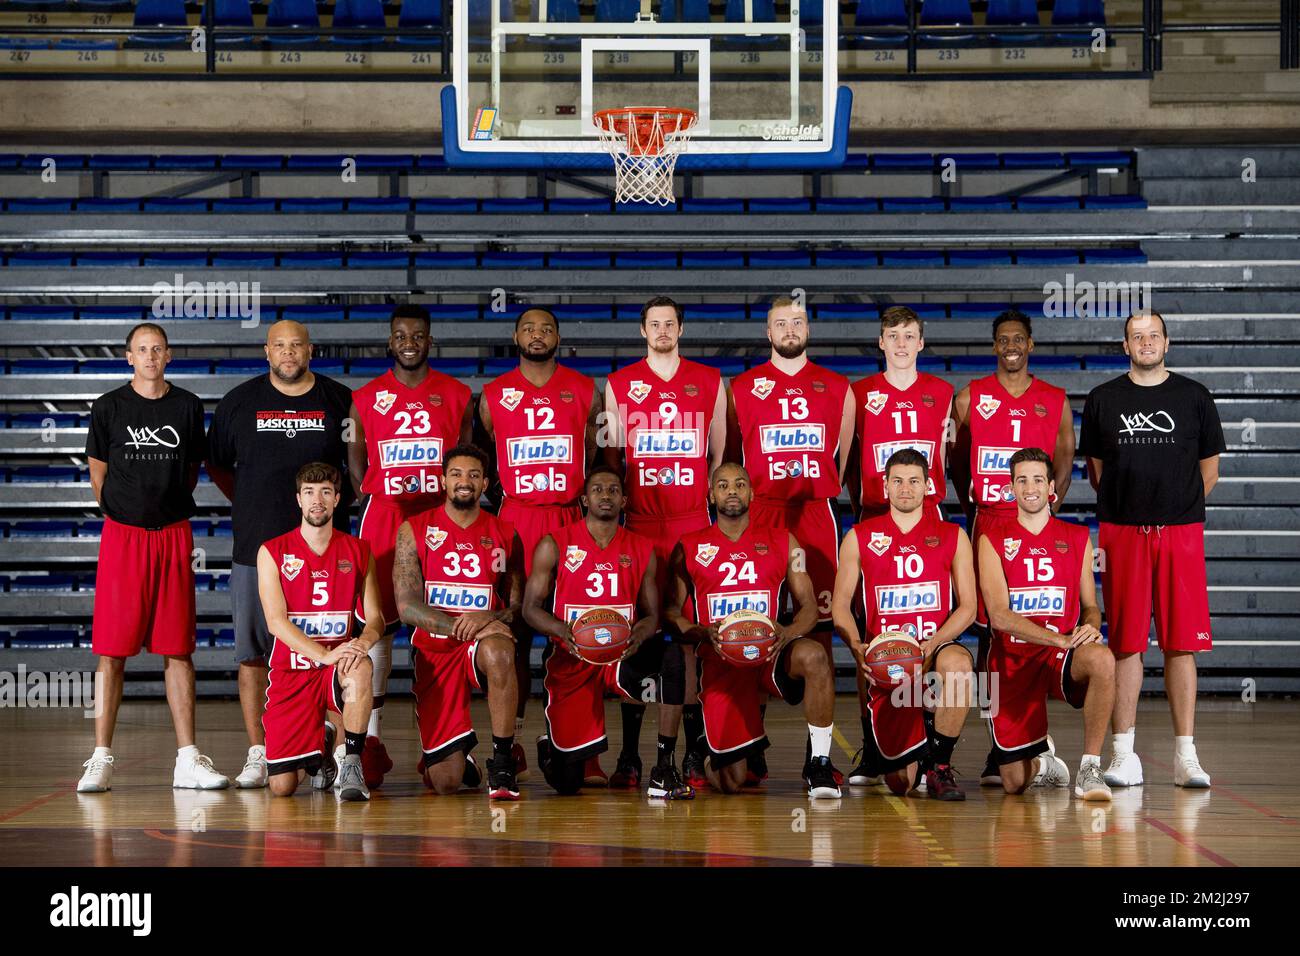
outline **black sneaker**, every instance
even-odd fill
[[[609,789],[638,789],[642,773],[642,763],[639,755],[620,753],[614,773],[609,777]]]
[[[1000,770],[1000,766],[994,761],[994,756],[991,751],[987,756],[985,766],[980,776],[980,786],[999,787],[1002,785]]]
[[[868,768],[864,755],[865,749],[860,749],[853,757],[855,764],[848,777],[849,786],[876,786],[881,784],[881,778],[877,775],[873,775]]]
[[[511,755],[499,762],[494,758],[487,760],[488,798],[495,800],[518,800],[520,796],[516,774],[515,758]]]
[[[955,772],[950,765],[939,765],[926,771],[925,776],[927,794],[929,798],[945,801],[964,801],[967,797],[957,784],[955,777]]]
[[[838,798],[842,795],[840,788],[836,781],[833,767],[829,757],[823,756],[808,761],[804,767],[803,778],[808,790],[808,797],[813,798]]]
[[[684,780],[685,784],[697,791],[709,785],[705,774],[703,756],[697,749],[689,749],[684,758],[681,770],[681,775]]]
[[[747,787],[758,787],[768,777],[769,773],[764,753],[760,752],[752,754],[746,758],[747,762],[747,772],[743,785]]]
[[[649,798],[672,800],[680,800],[693,799],[695,795],[695,789],[684,782],[681,775],[675,765],[656,766],[651,770],[647,792]]]
[[[462,780],[462,789],[477,790],[482,783],[482,773],[477,764],[472,754],[465,753],[465,767]]]

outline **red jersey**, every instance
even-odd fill
[[[364,494],[385,496],[407,508],[428,508],[440,503],[444,496],[443,467],[444,455],[458,443],[464,413],[471,397],[471,389],[445,374],[430,369],[425,378],[414,389],[402,385],[391,370],[355,390],[353,398],[365,435],[368,466],[360,488]]]
[[[361,539],[334,529],[324,554],[317,555],[302,536],[301,527],[266,541],[264,545],[279,568],[281,585],[290,621],[308,637],[329,649],[351,638],[354,612],[360,605],[371,554],[369,546]],[[276,639],[268,664],[272,670],[307,670],[320,665]]]
[[[643,359],[610,375],[608,381],[626,444],[625,512],[633,515],[666,517],[707,511],[709,430],[721,381],[718,370],[682,358],[673,377],[665,382]]]
[[[782,592],[785,585],[789,558],[789,532],[783,529],[758,528],[751,522],[737,540],[733,541],[715,525],[684,536],[681,540],[690,589],[690,598],[694,620],[706,626],[719,622],[729,614],[742,609],[755,611],[775,620],[782,605]]]
[[[905,535],[889,513],[867,519],[854,527],[860,554],[863,604],[866,611],[867,641],[888,630],[904,631],[920,641],[929,640],[953,612],[953,591],[952,567],[961,531],[957,525],[940,520],[927,508],[923,508],[923,518]]]
[[[989,542],[998,551],[1008,588],[1010,610],[1049,630],[1064,634],[1072,632],[1078,621],[1080,612],[1079,584],[1089,533],[1086,527],[1052,517],[1039,535],[1033,535],[1017,521],[1010,521],[998,527]],[[993,634],[1004,642],[1006,649],[1035,650],[1040,647],[994,629]]]
[[[561,365],[544,386],[534,387],[516,367],[483,387],[494,429],[498,471],[505,496],[534,505],[554,505],[574,502],[581,493],[586,461],[585,434],[594,391],[594,380]]]
[[[837,459],[845,397],[850,387],[846,377],[808,362],[794,375],[787,375],[768,362],[734,378],[732,385],[736,414],[742,438],[743,457],[756,497],[787,502],[838,496],[841,485]]]
[[[1035,377],[1024,394],[1017,399],[1003,388],[995,375],[973,381],[969,386],[969,400],[971,498],[980,509],[1003,515],[1015,515],[1017,507],[1009,482],[1009,459],[1016,451],[1028,447],[1037,447],[1053,456],[1062,414],[1069,414],[1067,396],[1063,389],[1050,385]]]
[[[943,469],[940,463],[954,387],[938,377],[922,372],[908,389],[896,389],[882,372],[853,383],[856,412],[855,430],[860,447],[861,503],[863,510],[876,511],[889,506],[884,487],[884,467],[891,455],[904,448],[914,449],[924,455],[929,463],[927,501],[939,505],[946,493]]]
[[[447,515],[445,508],[440,506],[409,518],[420,564],[425,603],[453,617],[472,611],[495,611],[505,606],[507,598],[500,594],[511,562],[519,562],[522,556],[512,552],[515,533],[512,525],[483,510],[468,528],[462,528]],[[412,644],[432,653],[450,652],[460,647],[460,642],[444,634],[432,634],[421,628],[415,628]]]
[[[631,623],[635,622],[637,601],[642,581],[654,552],[652,541],[619,526],[608,547],[601,549],[588,530],[586,519],[581,519],[550,533],[558,548],[558,561],[552,597],[552,614],[567,625],[592,608],[608,608],[618,611]]]

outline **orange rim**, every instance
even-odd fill
[[[593,115],[593,120],[597,126],[626,140],[629,155],[652,156],[662,153],[667,135],[689,131],[698,119],[695,111],[683,108],[651,107],[624,107],[597,111]]]

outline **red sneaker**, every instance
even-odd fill
[[[523,782],[528,780],[530,776],[530,772],[526,758],[526,753],[521,743],[517,742],[513,745],[512,751],[515,767],[515,778],[517,782]]]
[[[384,776],[393,769],[394,765],[381,739],[374,736],[367,736],[361,759],[364,779],[368,788],[374,790],[382,786]]]
[[[609,784],[609,779],[605,772],[601,769],[598,757],[593,757],[586,760],[584,771],[584,785],[591,787],[607,787]]]
[[[748,756],[746,776],[742,786],[749,787],[756,787],[766,780],[769,774],[764,754],[760,752]]]
[[[947,801],[964,801],[967,797],[955,781],[955,774],[950,765],[941,765],[925,772],[925,777],[927,794],[929,798]]]
[[[609,788],[628,789],[638,790],[642,772],[642,765],[639,755],[626,755],[620,754],[615,771],[609,779]]]

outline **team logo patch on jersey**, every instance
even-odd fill
[[[628,399],[638,404],[643,402],[649,395],[652,389],[650,384],[639,380],[635,380],[630,383],[628,394]]]
[[[987,420],[994,414],[1001,405],[1001,401],[990,395],[985,394],[981,394],[976,409],[983,418]]]
[[[716,545],[702,543],[697,545],[697,551],[695,559],[698,563],[705,567],[709,567],[721,549]]]
[[[935,548],[939,546],[940,542],[940,538],[937,536],[927,536],[924,541],[925,545],[930,548]]]
[[[762,541],[758,541],[754,543],[754,550],[759,555],[765,555],[770,551],[767,543]]]
[[[488,585],[471,585],[455,582],[425,581],[426,604],[432,607],[447,611],[468,612],[490,609],[492,598],[492,587]]]
[[[888,401],[888,395],[883,392],[873,390],[868,393],[866,402],[864,407],[873,415],[878,415],[884,408]]]
[[[632,560],[630,555],[623,554],[619,556],[619,563],[620,567],[627,568],[631,566]]]
[[[386,469],[408,466],[432,464],[442,464],[443,442],[442,437],[387,438],[378,442],[379,466]]]
[[[1028,587],[1009,589],[1009,609],[1014,613],[1024,616],[1036,616],[1059,617],[1064,615],[1067,589],[1063,587]]]
[[[825,425],[818,423],[785,423],[760,426],[760,442],[761,452],[765,454],[788,452],[820,452],[825,450]]]
[[[286,554],[282,556],[281,570],[284,576],[290,581],[294,580],[304,565],[304,561],[292,554]]]
[[[699,457],[702,453],[702,443],[698,432],[694,429],[639,429],[635,432],[633,455],[637,458],[688,458]]]
[[[689,383],[684,385],[684,391],[687,397],[694,398],[699,395],[699,388],[695,384]]]
[[[738,610],[750,610],[770,617],[772,613],[772,600],[770,592],[763,590],[708,594],[706,599],[707,603],[709,620],[714,622],[719,621]]]
[[[428,396],[428,400],[431,406],[436,407],[441,407],[443,400],[440,394],[432,394]]]
[[[507,463],[512,467],[547,464],[567,464],[573,461],[573,437],[569,435],[526,435],[510,439],[507,444]]]
[[[337,571],[342,574],[347,574],[352,572],[353,566],[349,560],[343,559],[337,562],[336,567]]]
[[[480,546],[486,549],[491,549],[493,545],[493,540],[487,535],[480,536]]]
[[[560,398],[562,402],[570,404],[574,401],[574,395],[571,391],[565,390],[560,391]]]
[[[1005,559],[1009,561],[1014,560],[1019,552],[1021,544],[1021,539],[1004,538],[1003,545],[1003,554]]]
[[[1034,403],[1034,411],[1037,417],[1044,418],[1047,416],[1047,408],[1041,403]]]
[[[439,527],[431,526],[427,526],[425,534],[425,544],[429,551],[436,551],[446,539],[448,535],[447,531]]]
[[[1058,553],[1063,555],[1069,553],[1069,545],[1065,540],[1057,539],[1054,543],[1054,547],[1057,552]]]
[[[565,557],[565,566],[571,572],[576,571],[583,563],[587,555],[586,551],[576,545],[568,545]]]
[[[382,415],[387,415],[393,406],[397,397],[396,393],[385,390],[377,392],[375,399],[373,409]]]
[[[760,400],[765,399],[771,394],[775,387],[775,381],[764,377],[760,377],[755,380],[751,389],[751,393]]]
[[[935,398],[931,395],[925,392],[921,397],[922,404],[930,408],[934,407],[935,403]]]
[[[505,408],[510,411],[515,410],[522,400],[524,394],[521,390],[513,388],[505,388],[502,392],[499,402]]]
[[[820,380],[814,380],[812,384],[812,388],[814,392],[822,393],[826,391],[826,385]]]
[[[937,611],[941,608],[940,590],[938,581],[924,581],[926,582],[904,583],[876,586],[874,590],[877,610],[882,615],[902,613]]]
[[[879,532],[873,531],[867,547],[878,556],[882,556],[890,549],[892,542],[892,536]]]

